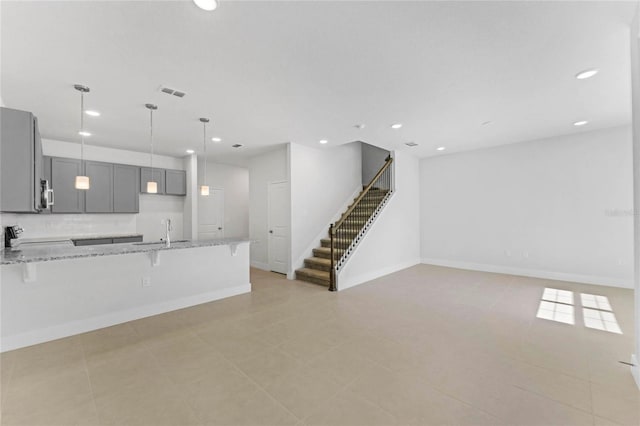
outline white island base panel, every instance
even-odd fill
[[[251,291],[249,271],[249,241],[234,245],[222,245],[153,252],[82,258],[35,263],[35,280],[27,283],[23,278],[23,264],[1,265],[1,295],[1,333],[0,348],[2,352],[77,334],[228,297]]]

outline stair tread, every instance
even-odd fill
[[[317,257],[313,256],[315,257],[306,258],[305,260],[311,263],[324,264],[322,265],[330,266],[330,259],[328,259]]]
[[[315,251],[322,252],[329,254],[331,250],[330,247],[318,247],[314,249]],[[335,248],[334,247],[334,251],[338,251],[343,252],[344,250],[345,249]]]

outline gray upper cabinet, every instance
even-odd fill
[[[54,157],[50,159],[51,181],[51,185],[55,195],[55,203],[51,208],[52,213],[82,213],[84,210],[84,201],[85,191],[75,189],[75,177],[83,174],[80,160],[75,159],[61,158]],[[91,182],[92,187],[94,182]]]
[[[169,195],[186,195],[186,172],[182,170],[166,170],[165,174],[165,178],[166,184],[165,193]]]
[[[140,174],[139,167],[115,164],[113,171],[114,175],[113,184],[113,211],[116,213],[139,213],[139,200]]]
[[[0,121],[1,125],[0,136],[0,210],[6,212],[40,212],[40,184],[42,169],[42,156],[41,145],[36,118],[32,113],[8,108],[0,108]]]
[[[114,201],[113,197],[114,191],[114,168],[113,164],[89,161],[85,161],[85,172],[90,180],[90,189],[85,192],[85,207],[84,211],[87,213],[112,213],[114,210]]]
[[[157,182],[157,194],[165,194],[165,169],[152,168],[154,169],[144,167],[140,169],[140,193],[147,193],[147,182],[152,181]]]

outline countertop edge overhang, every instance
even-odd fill
[[[13,249],[5,249],[0,256],[0,265],[7,265],[84,258],[143,253],[172,250],[230,245],[229,246],[245,243],[250,243],[252,240],[245,238],[227,238],[225,239],[201,240],[174,242],[167,248],[164,242],[150,243],[132,243],[112,245],[82,246],[44,247],[11,250]]]

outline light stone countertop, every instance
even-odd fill
[[[90,246],[74,246],[70,244],[45,244],[21,245],[15,249],[5,248],[0,255],[0,265],[18,264],[36,262],[43,262],[70,259],[129,254],[180,249],[184,249],[226,245],[235,245],[251,241],[246,238],[226,238],[224,239],[200,240],[179,240],[171,243],[171,247],[166,247],[164,242],[152,242],[96,245]]]

